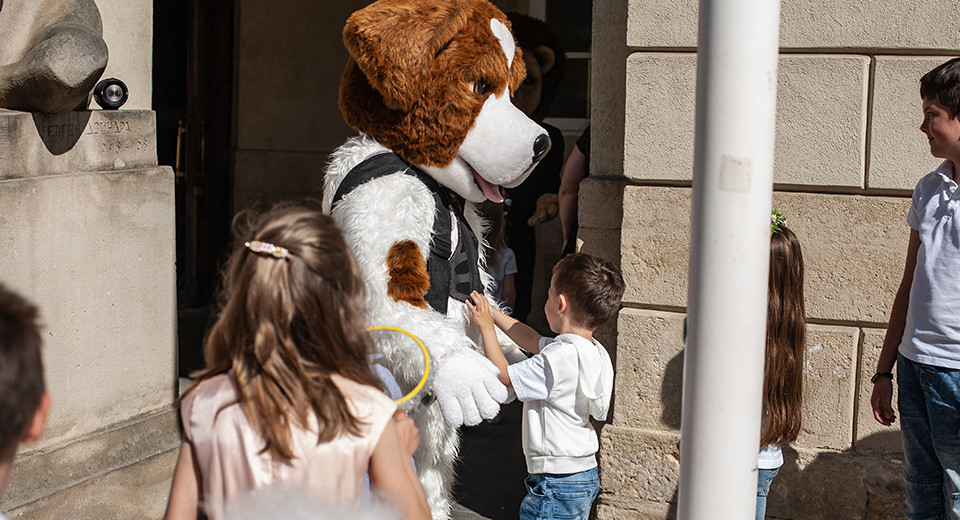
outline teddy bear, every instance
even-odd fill
[[[507,242],[516,255],[518,272],[515,277],[517,299],[512,316],[523,321],[532,307],[535,267],[538,263],[535,226],[554,218],[558,212],[558,193],[564,158],[564,144],[561,130],[542,121],[549,112],[566,70],[566,55],[562,41],[546,22],[520,13],[510,12],[507,16],[518,44],[522,51],[527,74],[520,86],[513,94],[513,103],[547,131],[553,144],[550,151],[524,183],[513,189],[507,190],[506,196],[509,200],[507,215]]]
[[[493,281],[481,261],[483,223],[476,206],[486,200],[502,202],[501,189],[519,186],[551,148],[549,134],[511,103],[511,96],[527,74],[506,15],[486,0],[378,0],[349,16],[342,35],[350,56],[340,82],[339,105],[347,124],[361,133],[333,151],[325,172],[322,205],[340,225],[358,261],[367,285],[366,308],[370,325],[395,327],[418,337],[429,351],[434,372],[429,394],[436,400],[411,412],[421,434],[415,464],[435,519],[447,519],[452,505],[453,464],[459,449],[458,427],[494,418],[511,394],[497,379],[498,369],[483,356],[479,333],[464,302],[474,290],[484,294]],[[424,371],[423,355],[396,342],[378,340],[383,362],[402,385],[414,384]],[[514,361],[524,358],[521,350],[500,332],[502,349]]]
[[[24,111],[54,113],[86,108],[92,89],[107,65],[108,51],[102,36],[101,17],[94,0],[0,0],[0,107]]]

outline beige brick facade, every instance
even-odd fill
[[[899,430],[875,423],[870,406],[871,383],[892,302],[901,277],[909,230],[905,218],[914,184],[940,162],[930,155],[920,124],[919,76],[960,52],[959,30],[942,22],[944,13],[957,12],[958,1],[896,1],[831,3],[783,0],[781,15],[773,205],[782,209],[803,244],[806,271],[805,296],[809,325],[804,376],[804,429],[796,443],[785,451],[786,464],[774,482],[767,515],[784,519],[843,518],[895,518],[901,515],[903,492]],[[696,76],[697,1],[614,0],[594,6],[592,174],[582,189],[580,216],[585,250],[611,256],[610,243],[617,243],[627,289],[617,327],[615,408],[612,419],[603,430],[600,452],[602,491],[597,510],[599,519],[662,519],[676,516],[683,360],[682,328],[687,302]],[[610,220],[622,214],[619,229]]]

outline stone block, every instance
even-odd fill
[[[922,176],[935,168],[943,160],[932,157],[926,136],[918,129],[922,121],[921,100],[919,93],[919,80],[921,76],[947,60],[947,57],[929,57],[913,56],[907,57],[877,56],[874,77],[873,113],[871,127],[870,158],[867,188],[913,190],[917,182]]]
[[[859,332],[858,328],[817,325],[808,325],[806,349],[804,363],[803,388],[802,431],[795,444],[800,447],[842,450],[850,448],[852,444],[855,394],[857,371]]]
[[[54,404],[46,432],[37,449],[61,443],[126,419],[169,406],[174,394],[176,319],[174,177],[169,166],[135,170],[31,176],[0,181],[0,229],[5,253],[0,259],[4,282],[36,303],[41,311],[47,384]]]
[[[868,78],[870,61],[868,57],[835,55],[825,56],[781,55],[779,59],[774,168],[774,182],[795,185],[862,187],[865,168]]]
[[[910,200],[903,197],[870,197],[776,192],[773,197],[773,206],[782,209],[787,218],[787,224],[798,236],[802,244],[805,267],[805,287],[807,317],[823,320],[856,321],[881,324],[886,322],[902,274],[909,232],[905,220]]]
[[[804,253],[806,310],[809,318],[825,320],[859,321],[880,324],[885,323],[901,277],[908,238],[908,228],[904,221],[910,200],[905,197],[873,197],[774,192],[773,205],[783,210],[788,219],[787,224],[800,238]],[[686,307],[690,216],[690,189],[629,185],[624,192],[624,215],[622,235],[622,269],[627,286],[624,301],[645,305],[679,307]]]
[[[171,479],[178,455],[178,450],[171,450],[136,464],[91,479],[25,506],[6,512],[12,517],[24,520],[44,520],[58,518],[68,518],[72,520],[137,519],[162,519],[166,509],[170,488]]]
[[[875,457],[854,456],[849,453],[838,453],[826,451],[784,449],[785,462],[772,484],[767,506],[767,515],[774,518],[789,518],[795,520],[846,519],[858,518],[887,519],[902,517],[903,488],[900,464]]]
[[[4,179],[79,172],[126,170],[157,165],[155,112],[150,111],[119,110],[115,111],[77,111],[60,114],[38,114],[0,109],[0,172],[0,180]]]
[[[637,180],[688,180],[692,179],[696,90],[696,55],[691,53],[635,53],[628,56],[626,71],[627,89],[625,103],[624,162],[624,174],[627,178]]]
[[[624,427],[608,424],[603,430],[600,441],[599,464],[601,479],[601,487],[605,496],[609,495],[619,500],[641,500],[664,503],[675,502],[680,470],[678,444],[680,437],[678,433]]]
[[[615,389],[616,410],[613,419],[617,426],[680,431],[683,366],[683,325],[685,314],[647,310],[625,309],[620,312],[618,321],[617,354]]]
[[[624,186],[623,182],[617,182],[588,178],[581,183],[578,198],[578,223],[580,227],[607,229],[617,229],[621,227],[623,217],[622,200]]]
[[[180,441],[177,413],[173,407],[165,407],[159,411],[116,424],[68,443],[45,450],[33,450],[20,455],[15,461],[10,480],[0,503],[0,510],[25,514],[22,518],[161,518]],[[91,492],[90,483],[102,483],[108,480],[115,480],[118,474],[136,475],[136,479],[126,481],[133,485],[122,491],[112,488],[114,495],[97,485],[92,487],[97,492],[78,502],[69,498]],[[90,516],[94,506],[105,512],[112,508],[127,508],[152,507],[154,511],[159,507],[159,513],[147,515]],[[41,514],[46,512],[67,510],[79,506],[88,512],[86,516]],[[149,484],[156,485],[148,497],[139,493]],[[154,462],[160,457],[159,466]]]
[[[605,229],[587,228],[581,227],[578,231],[578,251],[601,257],[619,266],[621,262],[621,230],[617,229]]]
[[[674,2],[657,2],[650,0],[630,0],[626,17],[627,21],[626,44],[631,47],[648,48],[659,48],[666,47],[695,49],[697,45],[698,31],[699,2],[695,0],[682,0]]]
[[[149,0],[96,0],[103,21],[103,37],[108,46],[110,58],[102,78],[116,77],[123,81],[129,90],[129,98],[121,110],[148,110],[152,108],[153,64],[153,3]]]
[[[658,306],[685,307],[687,296],[687,277],[689,254],[689,241],[691,189],[682,188],[626,186],[623,198],[622,260],[621,267],[626,285],[624,301],[638,304]]]
[[[864,328],[863,335],[858,394],[858,410],[855,427],[856,437],[854,446],[857,453],[864,454],[870,454],[898,458],[902,457],[902,445],[900,436],[899,421],[888,427],[876,422],[873,416],[871,401],[873,386],[870,381],[875,372],[886,330],[882,329]],[[893,388],[892,405],[896,411],[898,386],[894,383]],[[895,365],[893,374],[897,374]]]
[[[676,518],[677,503],[666,503],[637,500],[615,500],[604,494],[602,490],[596,502],[596,514],[597,520],[672,520]]]
[[[774,181],[778,184],[862,187],[865,164],[866,123],[869,58],[861,56],[816,56],[784,55],[779,58],[777,102],[776,149],[774,160]],[[625,175],[630,179],[688,181],[693,177],[696,70],[696,55],[682,53],[660,54],[636,53],[628,57],[624,163]]]
[[[952,25],[942,23],[943,12],[954,12],[958,6],[953,0],[939,0],[931,2],[920,0],[881,0],[869,4],[838,2],[826,4],[812,0],[786,0],[781,3],[780,22],[780,45],[785,48],[874,49],[960,49],[960,38]],[[669,47],[696,48],[698,33],[698,1],[684,0],[666,3],[649,0],[635,0],[630,2],[628,11],[627,46],[641,48],[658,48]]]
[[[593,2],[592,22],[593,26],[591,46],[591,92],[604,94],[591,97],[591,112],[596,115],[591,121],[591,174],[599,177],[622,177],[624,173],[624,102],[627,98],[625,81],[627,58],[629,50],[625,45],[628,0],[606,0],[601,2]]]

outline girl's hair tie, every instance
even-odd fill
[[[245,242],[244,245],[250,250],[256,253],[264,255],[268,255],[278,259],[282,259],[287,258],[290,254],[288,249],[266,242],[254,240]]]
[[[771,212],[771,236],[776,233],[781,231],[785,226],[786,221],[786,217],[782,214],[781,209],[773,208]]]

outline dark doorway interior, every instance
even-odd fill
[[[178,310],[179,375],[183,377],[202,366],[201,344],[214,302],[220,267],[229,243],[232,208],[232,168],[235,145],[234,98],[234,3],[220,0],[157,0],[154,7],[153,104],[157,116],[158,159],[160,164],[173,166],[176,172],[177,288]]]

